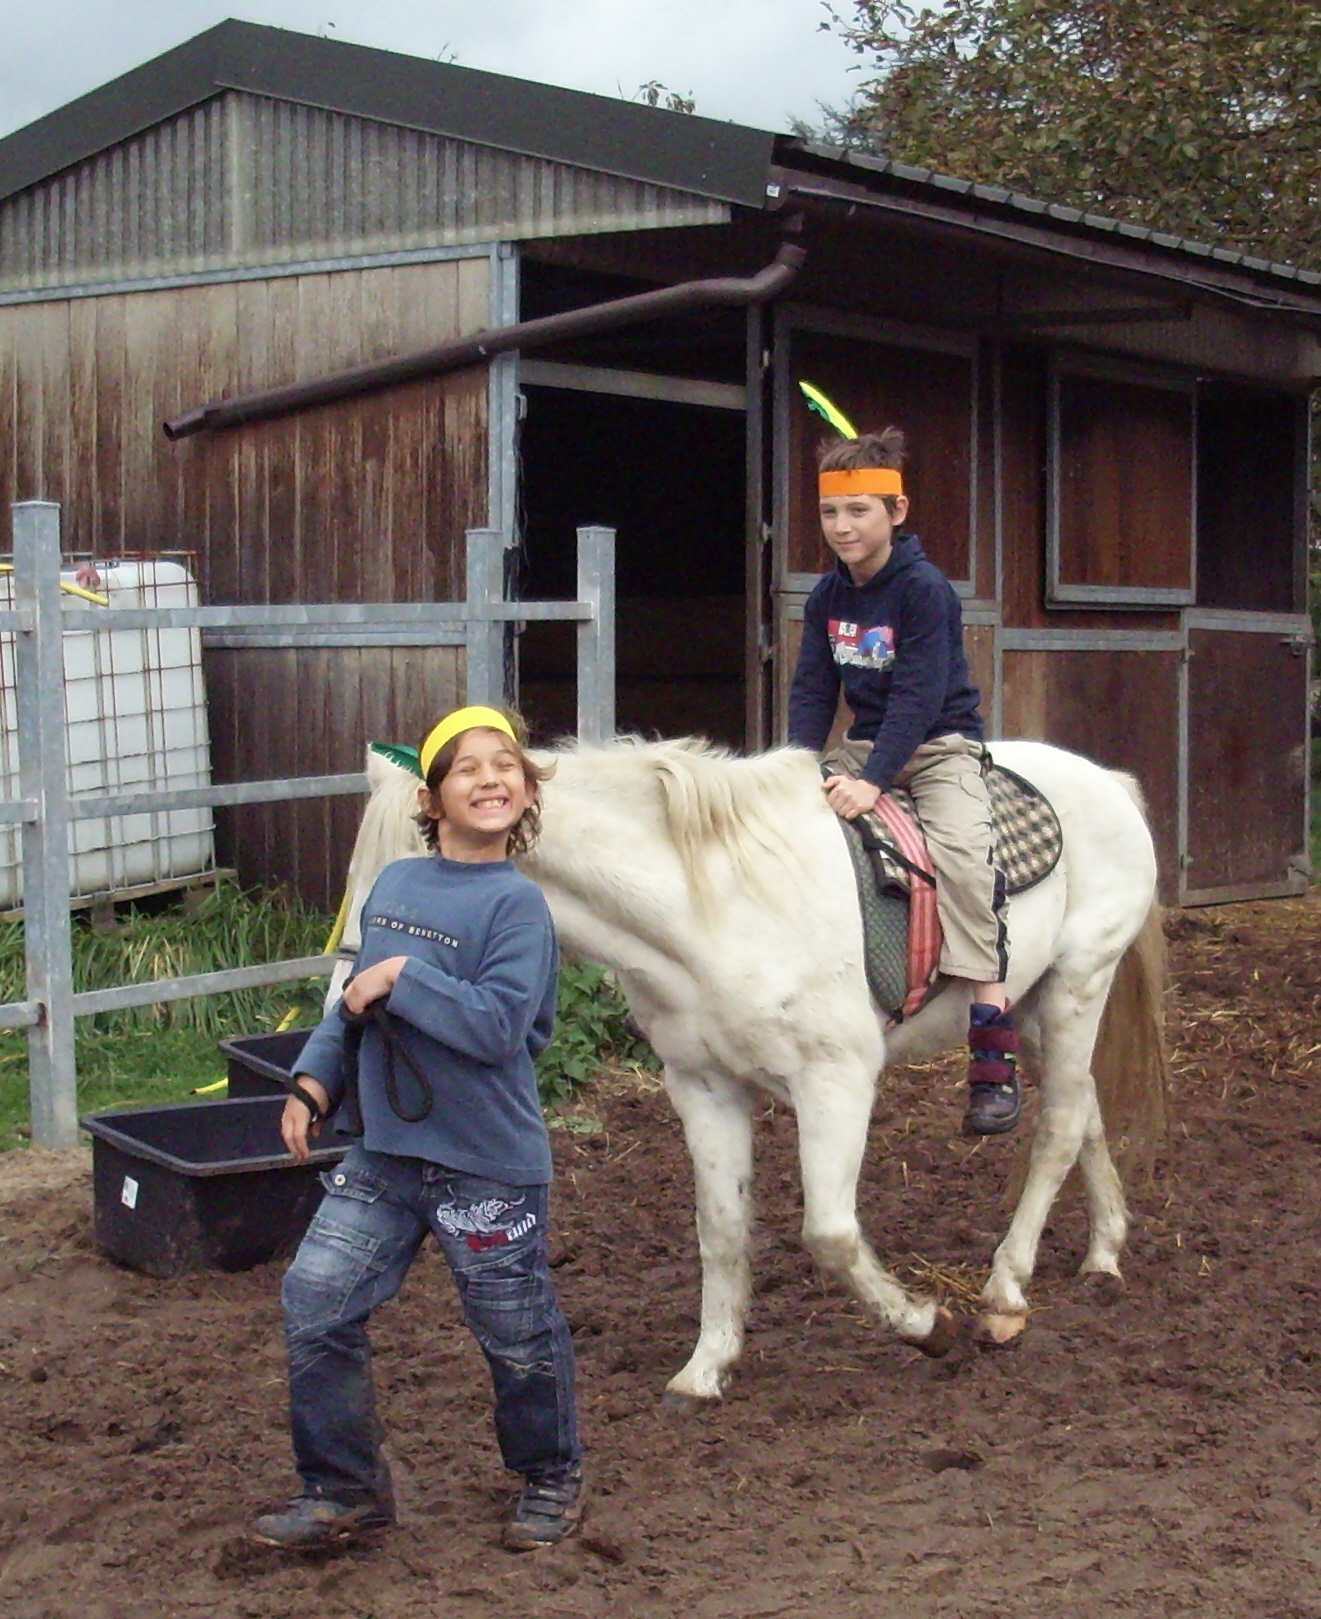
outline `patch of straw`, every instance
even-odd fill
[[[894,1267],[895,1273],[902,1282],[934,1297],[941,1303],[954,1302],[967,1306],[974,1306],[979,1300],[988,1272],[987,1268],[964,1264],[950,1264],[929,1261],[916,1254],[911,1254],[908,1259]]]

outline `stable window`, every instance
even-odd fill
[[[1206,384],[1198,398],[1198,605],[1220,609],[1285,613],[1305,611],[1303,566],[1307,520],[1308,410],[1305,398],[1222,384]]]
[[[1051,370],[1048,467],[1047,600],[1053,606],[1159,608],[1192,604],[1195,600],[1194,519],[1196,496],[1196,401],[1192,379],[1158,377],[1120,365],[1057,356]]]

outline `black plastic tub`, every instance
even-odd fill
[[[219,1042],[219,1048],[226,1058],[229,1098],[279,1094],[287,1094],[294,1067],[312,1030],[297,1029],[281,1032],[225,1039]]]
[[[95,1237],[105,1253],[148,1275],[168,1279],[198,1269],[244,1270],[288,1253],[295,1247],[322,1198],[319,1170],[343,1157],[351,1143],[315,1146],[308,1163],[295,1165],[282,1144],[279,1127],[284,1095],[184,1103],[143,1110],[121,1110],[86,1116],[81,1122],[93,1137]]]

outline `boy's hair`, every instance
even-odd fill
[[[865,432],[852,439],[833,439],[822,443],[817,450],[818,470],[822,472],[875,468],[902,470],[907,456],[905,432],[891,424],[879,432]],[[893,519],[896,511],[896,495],[880,496]]]
[[[534,846],[540,831],[541,803],[538,789],[552,772],[536,764],[526,753],[527,727],[521,716],[512,710],[501,707],[500,711],[509,720],[515,734],[513,741],[507,739],[510,750],[517,756],[527,785],[533,796],[529,805],[509,833],[508,852],[511,857],[527,853]],[[467,732],[460,732],[441,747],[432,762],[424,783],[434,795],[454,764],[461,738]],[[420,811],[416,818],[428,850],[438,849],[437,820]]]

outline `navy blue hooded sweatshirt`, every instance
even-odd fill
[[[854,717],[849,738],[874,742],[862,776],[885,791],[922,743],[953,731],[980,741],[984,736],[977,689],[971,682],[963,646],[961,606],[948,580],[925,556],[917,536],[898,535],[887,563],[863,587],[854,584],[843,561],[819,580],[805,603],[803,637],[789,702],[789,742],[820,753],[835,720],[840,686]]]

